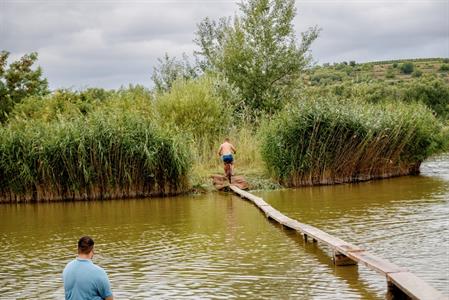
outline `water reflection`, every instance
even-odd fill
[[[387,285],[383,278],[362,266],[337,268],[332,265],[328,249],[319,245],[304,242],[299,235],[271,223],[251,204],[227,193],[216,193],[207,195],[159,199],[125,200],[98,202],[54,203],[38,205],[0,205],[0,245],[4,260],[0,261],[0,299],[27,298],[63,298],[61,272],[66,263],[73,258],[77,239],[84,234],[91,234],[97,242],[95,262],[107,269],[116,299],[171,298],[258,299],[262,298],[335,299],[382,299]],[[431,171],[417,177],[406,177],[360,184],[286,190],[260,193],[267,201],[288,215],[321,228],[349,241],[362,246],[400,265],[408,268],[448,294],[448,217],[449,182],[441,173],[435,174],[435,168],[430,167]]]
[[[275,207],[289,216],[313,225],[352,243],[359,245],[399,265],[409,269],[443,292],[449,295],[449,259],[447,255],[449,248],[448,238],[449,234],[448,218],[449,212],[449,171],[449,158],[446,154],[441,165],[442,157],[424,164],[420,176],[403,177],[357,184],[306,188],[259,193]],[[359,268],[362,278],[371,287],[379,289],[379,277],[365,268]]]

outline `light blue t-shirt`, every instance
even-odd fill
[[[112,296],[110,285],[106,272],[100,267],[92,263],[92,260],[77,258],[67,264],[63,272],[63,278],[65,293],[65,299],[70,300],[83,300],[92,299],[97,300],[104,299],[107,297]]]

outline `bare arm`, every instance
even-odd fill
[[[234,155],[236,153],[236,149],[232,144],[231,147],[232,151],[233,149]]]
[[[113,300],[113,296],[108,296],[110,297],[106,297],[105,300]]]
[[[221,156],[222,148],[222,144],[219,148],[218,155]]]

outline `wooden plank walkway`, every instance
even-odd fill
[[[231,190],[241,197],[249,200],[265,213],[266,217],[276,221],[280,224],[287,228],[295,230],[303,235],[306,242],[309,238],[316,242],[318,241],[326,244],[333,249],[333,260],[336,265],[347,265],[360,263],[386,277],[388,289],[388,297],[394,299],[398,298],[403,299],[441,300],[449,298],[444,295],[421,279],[411,273],[407,269],[402,268],[367,251],[362,248],[344,241],[312,226],[297,221],[286,216],[271,206],[262,199],[233,185],[229,185]]]

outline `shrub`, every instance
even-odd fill
[[[402,87],[403,91],[401,99],[407,102],[422,102],[434,111],[436,115],[443,119],[449,119],[449,86],[444,79],[423,79],[425,80],[413,81],[406,84]]]
[[[444,72],[449,71],[449,64],[442,64],[439,69],[439,71],[440,71]]]
[[[392,68],[388,68],[386,72],[386,73],[385,77],[389,79],[391,79],[395,78],[395,74],[393,69]]]
[[[416,78],[421,77],[423,73],[421,73],[423,72],[419,70],[415,70],[412,74],[412,77]]]
[[[411,74],[414,70],[414,64],[410,62],[406,62],[402,64],[401,63],[400,70],[403,74]]]
[[[196,143],[202,143],[211,144],[215,138],[228,129],[230,124],[231,112],[229,105],[226,105],[222,99],[215,94],[214,89],[214,79],[205,77],[197,80],[185,81],[177,81],[173,86],[171,91],[160,96],[156,100],[155,107],[159,115],[161,124],[165,124],[166,127],[174,129],[194,139]]]

